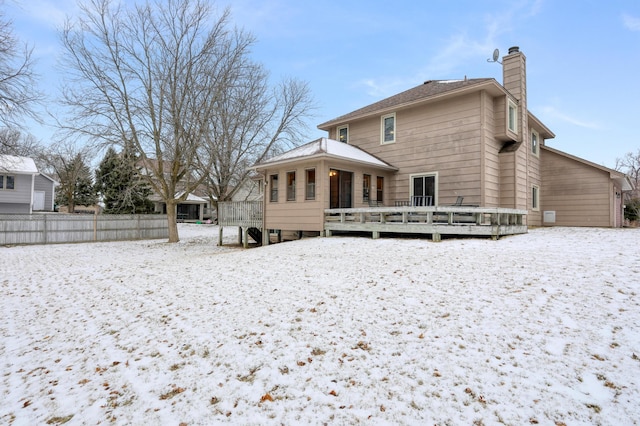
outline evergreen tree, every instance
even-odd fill
[[[115,149],[110,146],[96,172],[96,188],[104,204],[104,214],[127,214],[150,213],[153,209],[153,204],[148,198],[151,192],[150,188],[143,180],[135,164],[135,157],[126,150],[120,154],[116,153]]]
[[[58,178],[60,185],[56,193],[56,203],[59,205],[67,205],[69,214],[75,212],[75,206],[80,205],[90,206],[95,204],[97,200],[90,169],[85,162],[81,154],[78,154],[69,160],[61,157],[58,159],[60,164],[56,167]]]

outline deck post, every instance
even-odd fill
[[[219,226],[219,231],[218,246],[222,246],[223,240],[223,226]]]
[[[372,239],[378,239],[380,235],[381,234],[377,231],[373,231],[372,234]]]
[[[248,237],[249,239],[248,232],[249,227],[242,227],[242,231],[241,235],[243,248],[248,248]]]
[[[435,242],[441,242],[441,235],[436,233],[435,233],[433,234],[432,235],[432,241]]]
[[[242,240],[242,235],[243,229],[242,227],[238,227],[238,244],[241,245],[243,241]]]

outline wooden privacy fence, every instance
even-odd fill
[[[96,215],[50,214],[14,215],[0,214],[0,245],[65,243],[151,239],[168,238],[168,224],[166,215]]]

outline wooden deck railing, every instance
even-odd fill
[[[397,207],[380,207],[337,209],[325,209],[325,235],[330,236],[333,231],[359,231],[372,232],[374,238],[378,237],[381,232],[396,233],[409,233],[432,234],[434,240],[439,240],[441,235],[484,235],[496,238],[503,235],[526,233],[528,228],[524,223],[524,217],[528,214],[526,210],[499,208],[488,208],[456,206],[416,207],[401,206]]]
[[[245,201],[241,202],[218,202],[218,223],[222,226],[236,226],[250,228],[262,228],[263,210],[263,205],[262,201]]]

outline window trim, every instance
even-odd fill
[[[376,176],[376,200],[375,200],[378,205],[380,205],[384,203],[384,180],[385,182],[384,176]],[[380,187],[379,184],[381,181],[382,185]]]
[[[285,178],[286,182],[286,201],[296,201],[296,194],[297,190],[296,181],[296,170],[286,172]],[[290,184],[291,176],[293,177],[292,184]]]
[[[531,191],[532,197],[532,211],[540,211],[540,190],[538,185],[532,185],[532,193]]]
[[[338,126],[336,129],[336,140],[343,143],[349,143],[349,126],[347,123],[346,125]],[[343,142],[340,138],[340,131],[344,129],[345,131],[346,129],[346,138]]]
[[[372,176],[371,174],[363,173],[363,181],[362,188],[363,192],[362,195],[362,199],[363,203],[368,203],[371,199],[371,194]],[[368,177],[368,184],[366,184],[367,179]]]
[[[507,129],[513,133],[518,134],[518,107],[516,103],[510,99],[509,99],[507,103]],[[511,112],[512,108],[514,112],[513,117],[513,126],[512,128],[511,116]]]
[[[270,198],[270,202],[278,202],[279,193],[278,188],[279,174],[271,174],[270,176],[269,174]]]
[[[396,113],[395,112],[381,116],[381,144],[383,145],[392,144],[396,142],[397,136],[396,138],[397,132],[397,124]],[[393,118],[393,140],[385,140],[385,120],[389,118]]]
[[[433,206],[437,206],[439,197],[439,174],[438,170],[433,172],[426,172],[411,174],[409,176],[409,191],[410,199],[414,196],[413,179],[415,178],[434,177],[434,191]]]
[[[1,174],[0,177],[0,190],[3,191],[14,191],[16,188],[16,177],[15,175],[5,174]],[[7,187],[9,180],[9,178],[11,178],[12,185],[11,189]]]
[[[316,169],[314,168],[308,168],[306,169],[305,170],[305,200],[315,200],[316,198]],[[313,181],[311,184],[309,181],[309,172],[310,172],[313,171]],[[310,188],[309,184],[313,185],[312,188],[312,193],[310,196],[309,188]]]
[[[539,157],[540,149],[540,138],[539,133],[535,130],[532,129],[531,134],[531,150],[533,154],[535,157]],[[534,136],[535,138],[535,146],[534,143]]]

